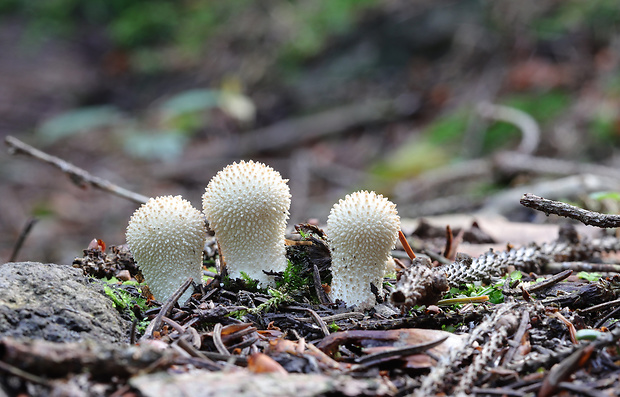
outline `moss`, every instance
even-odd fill
[[[222,278],[222,282],[225,289],[235,292],[237,291],[244,290],[254,292],[263,292],[266,290],[258,288],[258,281],[253,279],[245,272],[241,272],[242,279],[234,279],[227,275]]]
[[[311,277],[304,273],[304,268],[303,264],[299,262],[295,263],[288,259],[287,267],[283,274],[282,280],[276,285],[286,291],[295,291],[306,290],[308,289],[308,285],[312,285],[313,281]]]
[[[287,246],[287,255],[288,263],[286,268],[282,275],[281,279],[277,280],[276,284],[279,289],[293,296],[298,300],[305,298],[310,301],[319,302],[314,286],[314,267],[316,264],[322,284],[331,282],[331,273],[330,271],[331,259],[324,232],[316,226],[304,224],[294,226],[302,238],[302,243]]]
[[[141,313],[148,309],[145,298],[141,296],[140,284],[135,281],[128,281],[122,282],[114,277],[108,280],[102,280],[104,293],[111,299],[115,307],[123,317],[131,321],[138,321],[136,329],[140,332],[143,332],[148,324],[148,320],[142,318]]]
[[[341,329],[340,328],[335,322],[333,322],[328,325],[328,330],[329,328],[330,332],[337,332]]]

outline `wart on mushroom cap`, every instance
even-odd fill
[[[278,172],[262,163],[251,161],[230,164],[215,175],[209,183],[203,196],[203,209],[211,227],[215,232],[230,278],[241,278],[241,272],[258,281],[261,286],[274,286],[274,280],[266,275],[262,270],[285,271],[287,264],[285,253],[285,230],[290,208],[291,197],[288,185]]]
[[[375,297],[371,290],[370,283],[374,284],[377,288],[381,289],[387,262],[398,238],[398,231],[400,227],[400,219],[397,213],[395,204],[391,202],[386,198],[373,192],[361,191],[348,195],[333,206],[327,221],[328,238],[332,256],[332,276],[331,295],[333,299],[341,299],[349,305],[355,305],[362,310],[374,306]]]
[[[206,240],[206,228],[203,215],[187,201],[180,196],[164,196],[150,199],[134,212],[129,222],[126,232],[127,241],[134,258],[138,264],[152,293],[157,300],[164,301],[175,292],[188,277],[192,277],[195,283],[202,284],[202,253]],[[191,290],[187,290],[178,302],[186,301],[191,296]]]

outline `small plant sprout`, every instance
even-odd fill
[[[285,271],[287,264],[285,242],[285,231],[291,200],[290,190],[286,182],[276,170],[261,163],[252,161],[230,164],[215,175],[209,183],[203,196],[203,209],[210,226],[214,230],[219,243],[221,258],[227,269],[230,277],[234,279],[242,278],[242,273],[259,282],[259,287],[276,286],[273,278],[266,275],[262,270],[281,272]]]
[[[398,232],[400,228],[400,219],[397,213],[395,204],[391,202],[386,198],[373,192],[361,191],[348,195],[333,206],[327,221],[328,238],[332,256],[332,276],[331,295],[333,299],[341,299],[349,305],[355,305],[360,309],[366,309],[374,306],[375,296],[371,289],[371,284],[380,289],[386,269],[386,264],[398,238]]]
[[[206,228],[204,218],[200,212],[180,196],[165,196],[150,199],[134,212],[129,222],[126,232],[127,241],[134,258],[140,268],[151,291],[156,299],[163,302],[175,292],[188,277],[192,277],[194,282],[200,284],[202,280],[202,254],[206,239]],[[184,302],[191,296],[191,290],[187,290],[179,301]]]

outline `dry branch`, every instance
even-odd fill
[[[520,129],[522,136],[522,140],[516,152],[531,154],[538,148],[540,140],[540,129],[535,119],[530,115],[518,109],[501,105],[497,105],[489,103],[480,103],[478,106],[478,112],[481,116],[495,120],[502,121],[513,124]]]
[[[594,226],[604,228],[613,228],[620,227],[620,215],[609,215],[587,210],[568,204],[543,198],[532,194],[527,193],[521,198],[520,203],[525,206],[531,208],[541,211],[548,215],[553,214],[577,220],[586,225]]]
[[[57,157],[50,155],[27,144],[12,136],[6,136],[5,143],[9,148],[9,153],[13,155],[18,154],[24,154],[54,166],[69,176],[70,180],[76,185],[82,188],[89,185],[135,202],[138,203],[146,203],[149,198],[126,189],[112,183],[102,178],[94,176],[84,170]]]
[[[281,150],[301,143],[346,131],[356,126],[379,122],[395,116],[400,116],[417,111],[418,103],[412,103],[410,109],[403,109],[396,101],[376,99],[341,107],[316,114],[283,121],[267,127],[248,132],[241,137],[237,145],[231,148],[231,155],[247,155],[272,150]]]

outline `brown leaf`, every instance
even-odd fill
[[[102,252],[104,252],[106,249],[106,245],[104,241],[100,239],[93,239],[89,244],[87,249],[90,250],[98,250]]]
[[[251,355],[248,359],[248,368],[251,372],[256,373],[271,373],[288,374],[288,372],[278,363],[273,359],[265,354],[259,352]]]
[[[463,345],[463,337],[445,331],[413,328],[409,329],[382,330],[378,331],[370,330],[364,330],[337,332],[326,337],[316,346],[321,350],[329,355],[333,355],[341,345],[355,345],[363,348],[365,353],[376,352],[386,348],[393,348],[428,343],[443,337],[448,337],[443,343],[428,350],[438,357],[447,355],[450,349],[459,348]],[[432,365],[431,361],[422,361],[418,358],[412,360],[411,366],[427,364],[427,367]]]

